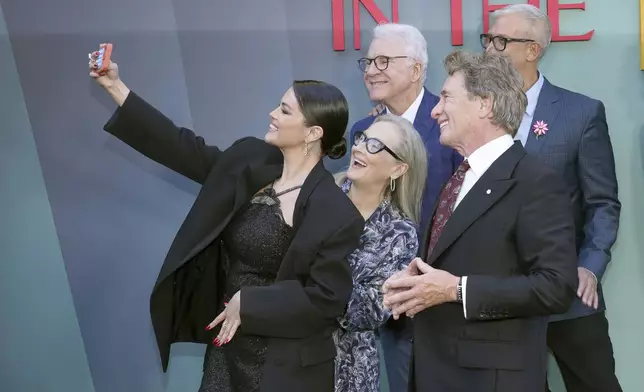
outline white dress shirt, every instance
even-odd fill
[[[475,151],[466,159],[471,166],[465,174],[463,183],[455,204],[454,211],[466,195],[494,162],[514,144],[513,138],[508,133],[495,139],[482,146]],[[466,292],[467,280],[467,276],[463,276],[461,280],[464,315],[467,320],[467,315],[466,300],[467,296]]]
[[[530,132],[538,100],[544,81],[543,75],[539,72],[539,78],[526,93],[527,99],[527,106],[519,128],[515,136],[515,140],[518,140],[525,146]]]
[[[421,103],[424,96],[424,88],[423,88],[415,100],[410,106],[400,117],[402,117],[409,121],[413,124],[415,120],[418,111]],[[392,114],[388,107],[385,107],[385,112],[388,114]]]

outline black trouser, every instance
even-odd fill
[[[567,320],[552,322],[548,325],[547,343],[556,360],[564,381],[567,392],[622,392],[621,388],[615,374],[615,363],[612,344],[610,339],[608,322],[603,311],[588,316]],[[546,380],[546,391],[550,390]]]

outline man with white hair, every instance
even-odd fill
[[[389,113],[400,116],[410,121],[421,135],[428,153],[428,181],[424,192],[421,222],[416,222],[422,229],[431,217],[432,209],[442,187],[449,179],[463,159],[456,151],[439,143],[440,131],[436,121],[431,118],[431,111],[440,99],[424,88],[428,58],[426,40],[418,29],[410,25],[390,23],[378,25],[373,32],[373,37],[366,56],[358,61],[371,100],[383,104],[384,108],[378,114]],[[402,318],[396,321],[391,319],[380,330],[380,339],[385,356],[385,363],[391,391],[405,391],[407,387],[412,340],[411,321]],[[350,144],[358,131],[365,131],[373,122],[375,117],[369,116],[356,122],[350,131]]]
[[[508,6],[493,13],[494,20],[489,32],[480,36],[485,51],[501,53],[509,57],[522,75],[528,104],[516,137],[524,145],[527,152],[556,170],[565,179],[575,220],[579,286],[576,300],[566,313],[552,317],[548,329],[547,342],[558,363],[568,392],[591,391],[613,392],[622,390],[615,375],[615,364],[602,291],[601,280],[611,257],[611,249],[617,236],[621,206],[619,199],[613,151],[607,125],[603,102],[552,85],[537,68],[551,40],[551,28],[548,16],[538,8],[523,3]]]

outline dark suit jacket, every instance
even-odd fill
[[[431,255],[427,256],[427,245],[421,249],[421,257],[434,267],[445,270],[457,276],[468,276],[465,298],[468,319],[464,317],[463,303],[449,303],[426,309],[414,318],[414,353],[410,383],[412,391],[450,391],[543,392],[547,360],[546,335],[548,315],[565,311],[573,300],[577,286],[576,255],[574,243],[574,225],[568,196],[560,178],[554,171],[526,154],[520,143],[516,143],[496,160],[463,199],[448,221]],[[430,227],[426,227],[423,244],[429,244]]]
[[[614,157],[603,102],[554,86],[546,79],[541,90],[532,122],[543,121],[548,125],[548,132],[537,139],[531,129],[526,145],[527,153],[534,156],[540,161],[554,168],[563,178],[572,203],[572,208],[576,229],[576,239],[579,257],[578,265],[587,269],[594,273],[599,283],[611,258],[611,249],[617,236],[621,206],[618,196],[618,186],[616,177]],[[568,319],[593,314],[596,310],[583,304],[577,297],[566,314],[553,316],[552,320]],[[597,287],[600,300],[598,311],[605,310],[605,305],[601,284]]]
[[[146,156],[204,185],[172,244],[160,272],[150,300],[151,317],[165,372],[169,361],[170,344],[174,342],[210,343],[218,331],[205,331],[205,326],[213,320],[222,309],[224,281],[221,266],[220,235],[235,213],[260,189],[281,176],[282,155],[279,150],[256,138],[241,139],[224,151],[207,144],[190,130],[177,128],[171,121],[132,92],[104,128]],[[352,291],[351,270],[346,258],[358,245],[364,224],[362,216],[333,180],[320,161],[305,181],[296,202],[293,225],[296,232],[282,263],[275,283],[265,287],[244,287],[241,291],[241,330],[245,333],[269,337],[269,342],[262,382],[262,391],[284,391],[288,390],[333,391],[333,360],[336,354],[331,332],[337,327],[337,318],[343,314]]]
[[[424,89],[424,95],[414,121],[414,126],[421,136],[424,142],[428,155],[428,178],[423,196],[423,207],[421,217],[420,227],[424,227],[431,216],[434,204],[438,197],[443,186],[450,178],[462,161],[462,157],[456,151],[449,147],[439,144],[440,130],[435,120],[431,118],[431,111],[439,101],[438,97],[434,95],[426,89]],[[354,134],[358,131],[364,131],[370,127],[375,118],[374,116],[369,116],[356,122],[351,129],[349,143],[352,143]]]

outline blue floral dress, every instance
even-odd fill
[[[378,207],[366,222],[359,246],[349,257],[353,275],[353,293],[348,305],[347,313],[339,320],[341,328],[335,331],[334,338],[338,352],[335,361],[335,392],[380,392],[380,371],[379,356],[376,344],[375,330],[390,317],[390,312],[383,308],[382,284],[394,273],[406,267],[417,254],[418,248],[417,226],[386,199]],[[342,189],[347,193],[352,183],[348,180],[343,183]]]

